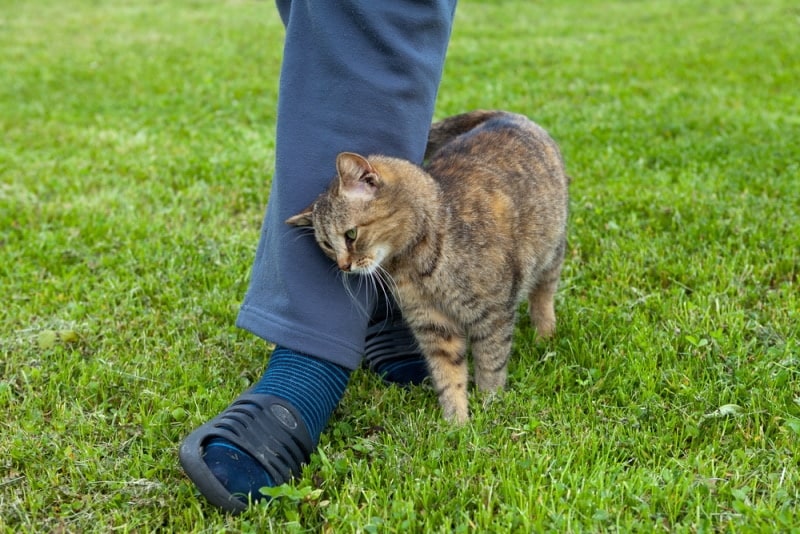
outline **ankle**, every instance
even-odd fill
[[[284,399],[296,408],[307,428],[309,433],[316,444],[329,419],[332,412],[341,400],[351,375],[351,371],[336,364],[311,356],[295,352],[283,347],[276,347],[271,356],[265,373],[253,388],[252,393],[273,395]]]

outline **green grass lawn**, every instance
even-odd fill
[[[431,389],[387,387],[367,372],[357,372],[306,473],[278,499],[233,518],[207,506],[178,467],[177,450],[182,437],[222,409],[260,374],[270,351],[264,342],[232,326],[246,287],[273,165],[274,127],[282,28],[271,1],[109,2],[35,0],[3,3],[0,21],[0,530],[33,532],[186,531],[458,532],[701,531],[765,532],[800,528],[800,141],[800,8],[795,0],[730,1],[462,1],[436,110],[439,117],[479,107],[522,111],[547,128],[562,145],[572,182],[570,248],[557,305],[559,333],[540,345],[520,321],[507,393],[487,405],[473,394],[473,423],[457,430],[443,423]]]

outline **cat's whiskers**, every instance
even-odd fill
[[[386,309],[384,310],[384,314],[388,316],[389,312],[389,302],[388,297],[381,281],[380,276],[377,272],[373,272],[366,275],[370,285],[367,286],[368,292],[371,288],[371,290],[374,294],[376,302],[380,301],[381,292],[383,292],[384,296],[387,297],[384,301],[384,305]]]
[[[369,272],[347,272],[337,269],[338,274],[341,278],[346,292],[361,314],[368,318],[371,315],[357,295],[362,292],[362,284],[364,284],[363,289],[367,296],[373,295],[377,301],[381,293],[385,298],[384,300],[386,308],[385,313],[389,314],[389,303],[393,296],[396,285],[395,281],[387,271],[378,264],[374,269]],[[354,290],[350,282],[353,278],[357,278],[357,285]]]
[[[365,317],[369,317],[370,313],[369,312],[356,295],[361,292],[362,283],[363,284],[362,276],[355,273],[349,273],[344,271],[338,270],[339,274],[342,278],[342,281],[345,291],[359,312]],[[358,285],[354,292],[350,283],[350,279],[354,277],[358,278]]]
[[[389,316],[391,312],[391,307],[390,303],[393,298],[391,294],[391,287],[387,292],[387,283],[384,279],[385,276],[389,276],[389,279],[392,280],[390,276],[380,267],[374,272],[373,279],[373,283],[375,287],[376,299],[380,291],[382,292],[384,297],[384,308],[385,306],[384,315]]]
[[[389,272],[381,265],[377,265],[375,272],[375,276],[387,299],[392,295],[397,293],[397,286],[396,282]]]
[[[353,277],[357,278],[358,282],[356,289],[356,294],[361,293],[362,287],[365,283],[364,281],[364,277],[356,273],[357,274],[348,273],[347,276],[349,277]]]
[[[329,267],[328,271],[333,274],[334,277],[339,277],[343,275],[344,273],[337,267],[335,263],[331,263]]]
[[[282,239],[290,239],[294,242],[307,238],[310,235],[313,239],[315,231],[312,227],[289,227],[282,235]]]
[[[311,227],[299,227],[300,232],[295,232],[294,241],[297,241],[301,239],[305,238],[310,235],[310,236],[314,237],[314,229]]]

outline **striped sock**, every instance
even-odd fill
[[[285,399],[295,407],[300,414],[316,446],[331,414],[341,399],[350,376],[350,371],[335,364],[279,347],[274,350],[264,374],[251,392],[259,394],[270,394]],[[250,495],[253,500],[259,499],[259,488],[276,485],[261,465],[252,457],[233,443],[221,438],[212,438],[205,446],[204,460],[217,478],[232,495]]]

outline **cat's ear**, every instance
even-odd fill
[[[366,200],[370,200],[375,197],[377,190],[380,185],[380,178],[375,170],[365,157],[353,153],[343,152],[338,155],[336,162],[339,180],[339,192],[350,197]]]
[[[285,223],[289,225],[298,227],[313,226],[313,210],[314,204],[311,204],[300,212],[286,219]]]

